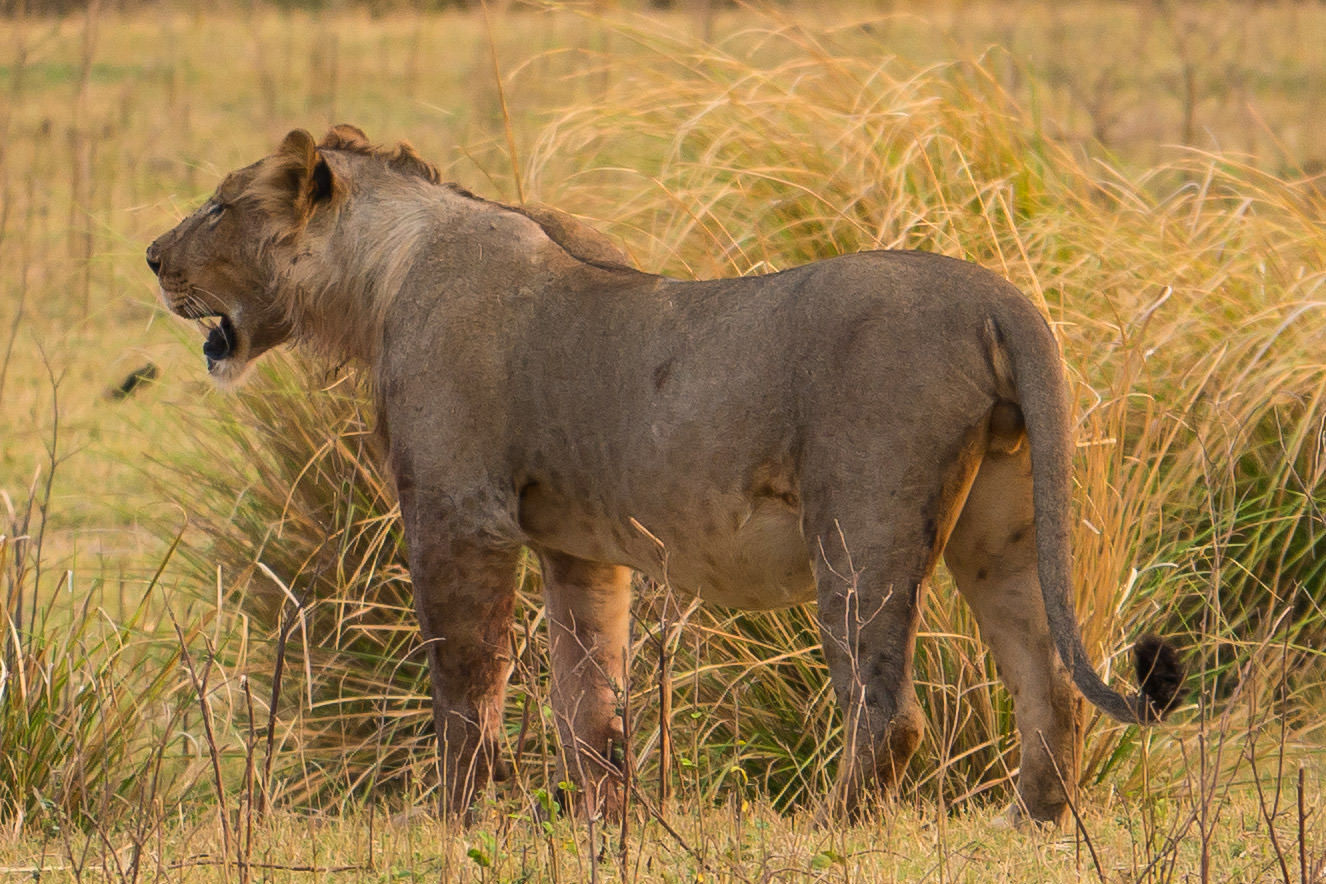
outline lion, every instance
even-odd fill
[[[509,640],[522,548],[541,561],[553,670],[552,701],[575,805],[589,814],[620,814],[623,798],[621,691],[626,682],[631,574],[639,571],[711,603],[766,610],[816,599],[823,652],[844,719],[846,742],[831,807],[852,814],[892,791],[920,740],[923,721],[912,683],[913,652],[923,591],[942,555],[1012,695],[1022,746],[1015,816],[1063,823],[1078,781],[1085,698],[1113,719],[1140,725],[1160,720],[1181,699],[1182,667],[1172,646],[1149,635],[1134,647],[1140,693],[1126,697],[1101,681],[1084,650],[1070,595],[1070,478],[1073,449],[1068,391],[1057,341],[1042,314],[1008,281],[969,262],[917,251],[865,251],[762,276],[687,282],[639,271],[610,240],[567,214],[488,201],[448,183],[408,145],[376,148],[359,129],[341,124],[319,141],[297,129],[270,155],[225,177],[211,199],[146,250],[169,310],[206,325],[206,369],[221,386],[233,385],[260,354],[287,341],[366,366],[400,504],[419,627],[427,648],[444,815],[463,817],[501,766],[498,744],[504,691],[513,664]]]

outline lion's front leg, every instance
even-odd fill
[[[416,611],[428,655],[440,778],[440,808],[444,817],[468,816],[474,798],[500,770],[500,735],[504,693],[512,667],[510,635],[517,578],[518,549],[495,549],[469,539],[411,536],[410,557]]]
[[[591,815],[619,816],[622,808],[622,770],[626,741],[621,704],[626,679],[629,636],[630,572],[624,567],[594,563],[547,551],[541,553],[552,658],[553,682],[552,703],[562,745],[563,760],[559,767],[576,791],[568,797],[574,811]]]

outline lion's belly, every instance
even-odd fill
[[[618,515],[616,507],[586,507],[544,492],[522,494],[520,521],[533,543],[582,558],[627,565],[671,585],[674,589],[722,605],[746,609],[775,609],[814,599],[814,585],[799,510],[773,498],[707,500],[695,507],[682,507],[652,514]]]
[[[716,531],[702,537],[692,536],[686,550],[680,548],[667,561],[666,579],[678,589],[718,604],[745,609],[767,609],[784,607],[811,600],[814,596],[814,584],[799,515],[776,503],[767,502],[754,506],[748,517],[730,532]]]

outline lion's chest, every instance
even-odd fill
[[[667,583],[677,590],[726,606],[748,609],[779,608],[808,601],[815,595],[809,557],[801,528],[801,513],[795,501],[760,493],[696,494],[633,503],[604,499],[593,500],[562,492],[545,483],[528,483],[520,496],[520,524],[533,543],[586,559],[627,565]]]

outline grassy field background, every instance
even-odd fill
[[[1326,311],[1326,6],[1297,4],[939,2],[918,13],[901,4],[633,12],[558,6],[480,12],[314,12],[191,6],[4,21],[0,39],[0,708],[0,878],[142,879],[727,880],[1324,880],[1326,571],[1323,556]],[[206,386],[197,332],[163,315],[142,249],[207,195],[223,173],[267,153],[288,129],[354,121],[382,142],[408,138],[450,177],[489,197],[545,201],[583,216],[615,237],[644,269],[694,277],[759,272],[867,247],[926,248],[985,263],[1017,282],[1056,323],[1079,400],[1077,572],[1088,646],[1111,674],[1144,628],[1175,634],[1193,666],[1193,702],[1168,726],[1144,734],[1095,721],[1087,742],[1081,826],[1061,835],[994,830],[1018,761],[1010,708],[967,615],[941,578],[926,609],[916,667],[929,727],[898,804],[887,817],[847,829],[815,826],[814,811],[833,774],[839,733],[808,610],[749,617],[695,606],[642,585],[630,702],[640,796],[625,830],[535,819],[548,789],[552,744],[536,573],[520,608],[508,737],[519,774],[495,792],[473,830],[447,830],[418,810],[432,805],[426,701],[393,511],[353,372],[274,357],[243,395],[222,398]],[[149,363],[157,376],[122,399],[113,391]]]

